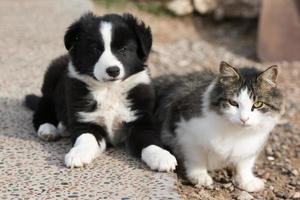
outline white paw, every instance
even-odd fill
[[[209,186],[213,184],[213,180],[209,174],[205,171],[201,170],[202,171],[198,171],[188,172],[187,176],[191,183],[193,183],[195,186],[196,187]]]
[[[163,149],[162,148],[155,145],[150,145],[142,150],[142,156],[141,154],[142,159],[152,170],[163,171],[174,171],[177,165],[177,161],[175,157],[168,151]]]
[[[56,127],[53,125],[49,123],[45,123],[41,125],[40,125],[38,130],[37,133],[38,137],[46,141],[55,140],[59,135]]]
[[[88,164],[92,162],[96,156],[94,152],[89,149],[90,148],[73,147],[65,156],[65,164],[66,166],[71,168],[76,167],[81,167]]]
[[[264,182],[263,180],[256,177],[251,178],[250,180],[244,181],[238,183],[239,188],[240,188],[248,192],[254,192],[258,191],[263,190],[264,186]]]
[[[65,155],[65,165],[68,167],[72,168],[77,167],[81,167],[90,163],[102,152],[100,151],[104,151],[105,147],[99,147],[99,146],[94,135],[87,133],[81,135],[77,138],[73,148]],[[100,142],[101,145],[104,142]],[[105,145],[105,140],[104,143]]]

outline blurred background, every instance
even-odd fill
[[[208,189],[197,189],[191,186],[179,176],[176,185],[176,190],[183,199],[300,199],[300,193],[300,113],[300,0],[0,0],[0,131],[10,133],[15,136],[24,132],[19,138],[27,137],[31,140],[37,140],[27,133],[33,131],[30,124],[31,114],[22,107],[22,100],[25,94],[32,93],[39,94],[43,75],[49,63],[53,58],[66,53],[63,42],[63,36],[68,26],[81,15],[90,10],[99,15],[128,12],[132,13],[150,25],[154,38],[154,43],[148,64],[154,77],[163,74],[174,73],[181,74],[206,68],[217,71],[219,63],[223,60],[237,67],[251,66],[263,69],[275,64],[281,68],[277,87],[282,88],[286,97],[286,112],[281,122],[272,133],[269,141],[258,162],[255,173],[267,180],[265,191],[255,194],[243,193],[234,187],[229,174],[226,170],[215,172],[216,185]],[[61,157],[68,147],[69,143],[64,141],[43,147],[48,149],[52,154],[53,162],[61,162]],[[10,139],[3,148],[12,148],[8,153],[13,154],[15,144]],[[62,149],[57,150],[58,145],[63,145]],[[118,177],[119,182],[126,181]]]

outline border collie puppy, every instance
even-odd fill
[[[236,170],[235,181],[240,188],[250,192],[261,190],[264,186],[264,182],[253,174],[252,169],[254,167],[256,159],[266,142],[271,131],[279,120],[284,111],[284,99],[281,91],[277,86],[278,66],[272,66],[264,71],[253,68],[242,68],[238,69],[222,61],[219,73],[213,73],[209,71],[203,71],[181,76],[170,75],[157,78],[154,82],[156,86],[158,106],[156,110],[157,119],[161,128],[161,136],[164,143],[172,148],[178,158],[181,158],[184,162],[187,177],[191,183],[197,186],[208,186],[212,184],[213,180],[208,171],[223,168],[227,166],[233,166]]]
[[[134,155],[140,157],[152,170],[165,171],[171,171],[175,169],[177,162],[174,156],[162,148],[158,132],[155,128],[152,114],[155,101],[155,96],[148,70],[144,63],[147,59],[152,45],[152,37],[150,28],[130,14],[119,15],[111,14],[97,17],[91,13],[87,13],[69,27],[64,37],[64,41],[68,54],[54,60],[50,65],[45,75],[42,90],[42,97],[27,95],[25,102],[28,107],[34,110],[33,123],[39,137],[47,141],[56,139],[69,133],[73,141],[73,147],[65,156],[65,166],[70,167],[80,167],[90,163],[106,149],[107,144],[116,145],[124,143]]]

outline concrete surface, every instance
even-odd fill
[[[63,156],[71,147],[70,141],[66,139],[50,143],[44,142],[37,138],[31,124],[31,112],[22,106],[23,96],[29,93],[39,93],[41,83],[44,72],[50,60],[65,52],[62,38],[67,26],[83,12],[90,8],[90,2],[85,0],[0,0],[0,7],[0,187],[0,199],[65,199],[69,198],[86,199],[180,199],[176,189],[176,175],[171,173],[159,173],[150,171],[139,161],[129,156],[121,149],[111,149],[86,168],[78,169],[68,169],[63,164]]]

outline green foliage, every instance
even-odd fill
[[[152,2],[148,1],[150,2],[136,3],[135,2],[136,7],[141,10],[148,12],[155,15],[171,15],[171,12],[167,10],[163,4],[159,2]]]
[[[134,1],[126,0],[93,0],[97,3],[99,3],[107,7],[108,8],[115,7],[119,8],[123,7],[127,5],[132,5],[143,11],[156,15],[172,15],[172,13],[166,9],[163,3],[156,1],[135,2]]]
[[[112,7],[113,6],[123,6],[127,4],[128,2],[128,0],[93,0],[97,3],[99,3],[107,7],[108,8]]]

